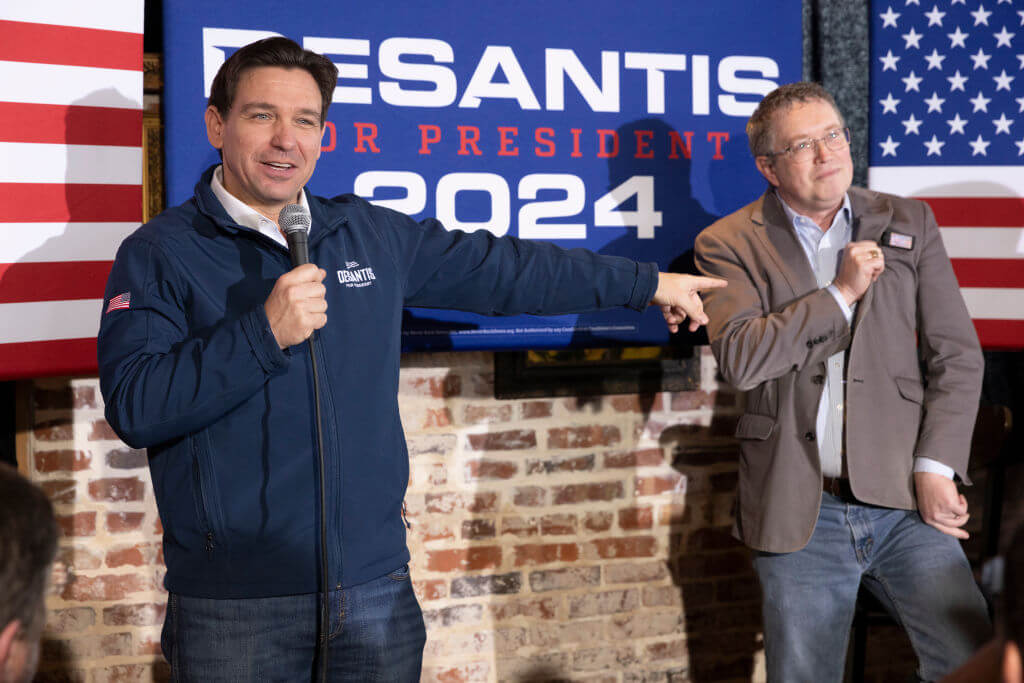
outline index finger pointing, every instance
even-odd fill
[[[700,290],[719,288],[725,287],[728,284],[726,280],[718,278],[701,276],[691,276],[691,280],[690,284],[693,289]]]

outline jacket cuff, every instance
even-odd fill
[[[257,306],[252,311],[241,318],[241,325],[255,357],[266,374],[271,375],[279,374],[285,370],[289,362],[288,355],[279,346],[271,328],[263,306]]]
[[[652,262],[644,263],[637,262],[637,268],[636,281],[629,301],[626,306],[642,313],[651,302],[657,290],[659,272],[657,264]]]

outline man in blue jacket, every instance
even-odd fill
[[[99,337],[99,368],[107,419],[127,444],[147,448],[163,530],[169,601],[161,645],[177,681],[308,679],[317,641],[318,588],[325,563],[330,619],[326,627],[331,681],[418,681],[425,634],[421,613],[410,584],[402,507],[409,472],[397,401],[402,306],[447,307],[487,314],[555,314],[621,306],[640,309],[659,304],[672,331],[689,316],[691,330],[706,321],[697,290],[725,285],[724,280],[658,273],[655,265],[477,232],[448,231],[435,220],[416,221],[348,194],[327,200],[302,189],[314,171],[338,71],[330,61],[283,38],[271,38],[240,49],[224,63],[213,83],[205,116],[209,140],[223,160],[200,178],[192,199],[157,216],[122,243],[109,278]],[[281,209],[292,202],[307,206],[313,220],[308,237],[311,263],[291,269],[286,242],[277,225]],[[326,511],[321,515],[313,372],[320,380]],[[319,329],[315,371],[306,338]]]

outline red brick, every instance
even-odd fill
[[[424,429],[451,427],[453,421],[450,411],[446,406],[442,408],[426,408],[424,412],[424,417],[421,428]]]
[[[418,598],[421,602],[442,599],[448,597],[448,585],[447,581],[441,580],[413,580],[414,589]]]
[[[448,398],[460,395],[462,391],[461,378],[457,375],[449,374],[443,377],[412,377],[402,382],[402,389],[403,393],[413,394],[435,398]]]
[[[596,457],[592,454],[588,455],[562,458],[557,458],[546,460],[533,460],[527,461],[526,474],[545,474],[570,472],[593,471]]]
[[[65,449],[67,450],[37,451],[34,456],[35,467],[38,472],[49,472],[64,471],[69,472],[86,470],[91,466],[92,456],[88,451]]]
[[[658,524],[662,526],[680,526],[689,523],[691,517],[690,510],[691,506],[680,503],[678,504],[670,504],[659,506],[658,517]]]
[[[55,504],[61,504],[72,503],[76,500],[77,488],[77,484],[75,480],[53,480],[40,482],[40,486],[48,498]]]
[[[515,462],[507,461],[482,460],[478,459],[467,461],[465,468],[465,481],[470,482],[484,480],[506,480],[515,477],[518,472],[518,466]]]
[[[596,539],[590,543],[600,558],[606,559],[637,557],[651,557],[656,554],[657,542],[655,538],[647,536],[633,536],[635,537]]]
[[[159,625],[163,623],[166,606],[166,603],[144,603],[140,604],[120,605],[103,608],[103,624],[110,626],[144,626]]]
[[[93,500],[109,502],[142,501],[145,493],[145,483],[137,477],[128,478],[107,478],[90,481],[88,486],[90,495]]]
[[[584,519],[584,527],[588,530],[594,532],[602,532],[610,529],[613,521],[613,515],[609,512],[601,511],[599,512],[588,512]]]
[[[502,519],[502,536],[507,534],[522,538],[534,536],[539,534],[538,521],[534,518],[510,517],[506,517]]]
[[[663,475],[640,477],[636,477],[635,495],[638,496],[658,495],[670,491],[676,491],[680,493],[686,493],[686,476],[677,473]]]
[[[114,469],[133,469],[145,467],[148,464],[146,450],[133,449],[125,447],[112,450],[107,453],[105,459],[108,466]]]
[[[546,490],[540,487],[516,487],[514,495],[514,505],[518,507],[535,507],[544,505],[546,500]]]
[[[645,650],[649,659],[654,660],[675,659],[684,658],[687,654],[686,640],[675,640],[673,641],[655,643],[647,646]]]
[[[138,544],[138,545],[113,548],[107,551],[106,556],[106,565],[109,567],[132,566],[143,566],[151,564],[155,561],[157,553],[158,544]]]
[[[692,391],[688,392],[676,392],[671,395],[671,411],[683,411],[696,410],[711,407],[714,403],[714,394],[704,391]]]
[[[631,671],[640,665],[640,661],[632,645],[601,645],[596,647],[583,648],[576,651],[573,656],[573,669],[579,671],[598,672],[602,670]],[[595,678],[589,678],[587,683],[598,683],[606,680],[618,683],[618,677],[610,677],[606,674],[597,673]],[[600,637],[590,638],[583,642],[590,643],[599,642]],[[627,644],[630,639],[623,639]]]
[[[601,567],[591,567],[575,566],[570,568],[532,571],[529,575],[529,583],[532,591],[537,593],[555,590],[559,591],[593,587],[600,585],[601,577]]]
[[[525,599],[499,603],[493,603],[489,605],[494,620],[499,621],[511,619],[518,617],[526,617],[532,619],[552,620],[557,618],[558,606],[561,600],[553,599]]]
[[[533,430],[510,430],[478,434],[467,434],[469,449],[477,451],[518,450],[537,448],[536,434]]]
[[[35,438],[39,441],[68,441],[73,439],[73,423],[70,416],[41,422],[35,425],[34,432]]]
[[[76,575],[68,584],[62,594],[64,600],[84,602],[107,600],[122,600],[129,594],[141,591],[151,590],[154,586],[152,581],[140,575],[132,574],[109,574],[91,577]]]
[[[642,590],[642,603],[644,607],[672,607],[678,609],[683,605],[683,601],[679,587],[674,585],[664,586],[657,586],[645,585]],[[711,600],[713,600],[713,591],[709,588],[709,595]]]
[[[144,513],[140,512],[118,512],[116,513],[107,513],[105,522],[107,531],[111,533],[119,533],[140,530],[144,517]]]
[[[428,471],[427,482],[430,486],[437,487],[445,485],[448,481],[447,474],[447,468],[445,464],[435,463],[429,467]]]
[[[432,519],[428,519],[426,523],[418,524],[414,528],[424,542],[428,542],[454,539],[455,535],[448,523],[442,520]]]
[[[462,521],[462,538],[466,540],[474,540],[488,538],[493,538],[496,534],[496,528],[494,520],[484,519],[473,519]]]
[[[650,448],[630,452],[612,453],[604,455],[604,468],[633,468],[645,466],[659,466],[665,464],[665,458],[661,448]]]
[[[605,565],[605,582],[610,584],[615,583],[643,583],[657,581],[668,576],[667,568],[664,561],[653,561],[655,562],[633,563],[626,564],[616,563]]]
[[[56,634],[73,633],[84,631],[94,626],[96,622],[96,614],[94,609],[90,607],[75,607],[71,608],[49,611],[46,627],[47,633]]]
[[[96,513],[92,511],[88,511],[65,515],[57,515],[57,521],[62,533],[63,537],[94,536],[96,529]]]
[[[158,657],[162,655],[162,649],[159,635],[155,636],[140,635],[136,633],[134,654],[139,655],[150,655]],[[153,681],[170,681],[170,675],[168,670],[167,674],[160,676],[155,675]],[[155,666],[167,664],[159,659],[154,664]]]
[[[486,662],[476,662],[457,666],[428,668],[424,670],[423,680],[433,681],[437,683],[480,683],[490,680],[490,664]]]
[[[500,565],[502,552],[500,546],[483,546],[468,548],[460,548],[427,552],[427,569],[431,571],[447,572],[456,571],[470,571],[496,568]]]
[[[650,529],[653,525],[653,509],[648,507],[644,508],[632,507],[619,510],[618,514],[619,518],[619,527],[624,530],[629,530]]]
[[[118,436],[103,418],[93,421],[89,439],[91,441],[119,440]]]
[[[79,545],[74,545],[70,546],[62,546],[58,548],[56,562],[62,564],[66,567],[73,570],[86,570],[99,568],[102,564],[102,555],[93,552],[90,548]]]
[[[550,417],[553,412],[552,403],[547,401],[526,401],[521,404],[521,415],[522,419],[533,419]]]
[[[515,546],[515,566],[546,564],[556,562],[575,562],[579,557],[579,547],[574,544],[535,544],[531,545],[521,545]]]
[[[593,413],[601,412],[603,405],[603,398],[595,395],[590,397],[569,397],[562,400],[561,402],[565,409],[570,412],[580,412],[589,411]]]
[[[152,665],[148,664],[123,664],[97,669],[93,671],[93,683],[135,683],[144,679],[151,670]]]
[[[549,514],[542,517],[540,521],[540,530],[542,535],[570,535],[577,533],[577,525],[578,521],[576,515],[566,514]]]
[[[510,402],[494,405],[467,405],[464,412],[464,422],[467,424],[473,424],[503,422],[507,422],[512,419],[513,411],[513,406]]]
[[[437,627],[466,626],[480,623],[484,606],[480,604],[459,604],[454,606],[433,610],[424,610],[423,616],[426,623],[428,632]]]
[[[624,497],[623,483],[620,481],[593,483],[552,487],[553,499],[553,504],[573,504],[587,502],[606,502]]]
[[[587,448],[599,446],[610,446],[621,442],[621,435],[618,427],[605,425],[594,425],[583,427],[573,427],[553,428],[548,430],[548,448]]]
[[[636,395],[618,395],[610,397],[610,402],[613,409],[617,412],[632,412],[648,414],[653,411],[663,411],[663,402],[662,395],[659,393],[652,395],[648,394]]]
[[[568,597],[569,615],[571,619],[578,619],[600,615],[614,614],[633,611],[639,606],[639,591],[634,589],[600,592],[589,592],[582,595],[574,595]]]
[[[462,494],[449,492],[438,494],[428,493],[425,497],[426,511],[430,513],[448,513],[458,510],[464,510],[474,513],[492,512],[497,510],[498,498],[497,493],[488,493]]]

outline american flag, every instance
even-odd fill
[[[984,348],[1024,348],[1024,4],[1010,0],[872,0],[870,153],[869,186],[882,191],[923,199],[932,206],[967,305]]]
[[[0,3],[0,379],[92,372],[96,369],[95,339],[103,306],[104,285],[118,244],[142,218],[142,100],[143,0],[105,0],[101,4],[76,0],[6,0]]]
[[[130,308],[130,292],[124,292],[110,299],[106,309],[104,313],[109,313],[113,311],[126,309]]]

